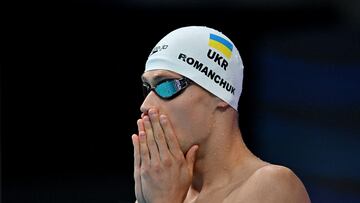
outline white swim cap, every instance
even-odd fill
[[[237,111],[238,103],[242,91],[243,71],[243,64],[239,52],[230,39],[220,32],[211,28],[203,26],[189,26],[177,29],[171,32],[158,42],[150,54],[146,62],[145,71],[160,69],[173,71],[190,79],[205,89],[229,104]]]

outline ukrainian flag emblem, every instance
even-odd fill
[[[232,44],[227,40],[219,36],[214,34],[210,34],[209,41],[209,46],[214,48],[219,51],[226,56],[227,60],[228,59],[230,58],[232,54],[233,44]]]

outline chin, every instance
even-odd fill
[[[182,145],[180,144],[181,151],[185,154],[189,151],[188,150],[193,146],[191,145]]]
[[[189,140],[185,137],[176,137],[178,138],[178,142],[180,146],[181,151],[185,154],[186,154],[188,150],[192,147],[193,143],[189,142],[191,140]]]

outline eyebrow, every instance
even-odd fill
[[[152,83],[152,85],[156,84],[161,81],[165,79],[174,79],[177,77],[171,76],[161,75],[157,75],[154,77],[153,77],[151,81],[147,80],[142,74],[141,78],[143,82]]]

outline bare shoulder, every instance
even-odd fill
[[[280,203],[284,202],[303,203],[307,203],[311,202],[304,186],[300,179],[296,175],[293,171],[286,167],[277,165],[267,165],[258,169],[250,176],[246,182],[239,187],[232,191],[232,192],[224,202],[266,202],[270,203],[273,202]]]

